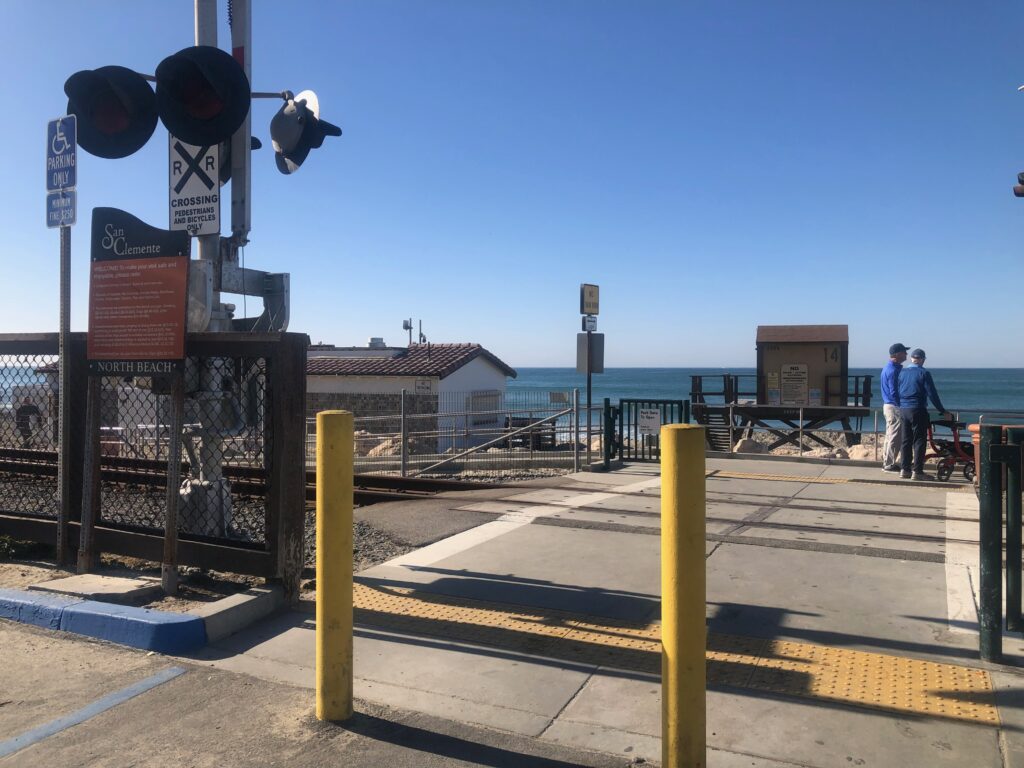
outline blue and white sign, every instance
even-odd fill
[[[49,122],[47,130],[46,174],[47,197],[46,202],[46,218],[48,227],[70,226],[76,222],[77,148],[77,118],[73,115],[68,115]]]
[[[47,227],[51,228],[65,226],[70,226],[76,223],[76,191],[72,188],[48,193],[46,201],[47,221]]]
[[[64,189],[77,187],[76,161],[77,151],[76,141],[77,135],[77,120],[73,114],[49,122],[47,133],[47,156],[46,161],[47,191],[51,192]]]

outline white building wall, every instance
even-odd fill
[[[484,390],[505,390],[507,378],[503,372],[480,355],[445,378],[440,381],[440,392],[470,392]]]
[[[440,381],[440,399],[444,409],[457,414],[439,420],[440,430],[448,432],[450,436],[442,436],[441,451],[449,448],[464,449],[486,442],[496,437],[499,430],[504,428],[504,416],[500,411],[507,380],[506,375],[481,355]]]
[[[437,377],[402,377],[398,376],[380,377],[367,376],[309,375],[307,379],[307,393],[372,393],[399,394],[403,388],[412,393],[423,392],[425,387],[429,386],[429,393],[437,393],[439,386]],[[416,389],[419,382],[420,390]]]
[[[439,414],[450,412],[450,416],[440,416],[437,424],[441,434],[438,440],[438,451],[442,452],[451,448],[462,449],[492,439],[494,435],[470,435],[470,429],[496,431],[504,427],[504,417],[499,408],[506,388],[507,377],[504,372],[482,357],[477,357],[442,380],[435,377],[307,375],[307,393],[398,394],[404,389],[411,394],[428,392],[438,395]],[[475,416],[471,415],[474,410],[482,412]]]

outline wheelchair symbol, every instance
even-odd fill
[[[51,149],[55,155],[60,155],[70,148],[71,146],[63,132],[63,125],[61,121],[56,122],[56,128],[54,136],[51,142]]]

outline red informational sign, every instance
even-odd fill
[[[188,260],[181,257],[159,257],[143,259],[92,262],[90,284],[88,358],[92,361],[169,361],[183,360],[184,356],[184,331]],[[163,373],[172,370],[163,366]]]
[[[173,233],[152,228],[124,212],[113,209],[95,209],[93,219],[93,246],[90,279],[87,355],[91,374],[116,376],[165,374],[181,369],[185,353],[186,310],[188,286],[189,241],[186,233]]]

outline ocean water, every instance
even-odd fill
[[[1024,368],[979,369],[975,368],[930,368],[940,397],[947,409],[960,412],[962,419],[976,420],[978,414],[1012,411],[1024,412]],[[717,376],[728,373],[749,377],[740,386],[753,388],[754,368],[714,369],[710,368],[611,368],[602,373],[592,375],[592,400],[597,405],[606,397],[614,402],[622,398],[689,399],[692,375]],[[576,388],[580,390],[581,401],[585,399],[586,376],[577,373],[574,368],[517,368],[518,377],[508,381],[508,390],[528,389],[570,390]],[[872,406],[880,409],[882,404],[879,391],[880,365],[878,369],[850,369],[850,375],[872,375]],[[710,388],[710,382],[705,381],[705,388]],[[714,388],[721,388],[719,379]]]
[[[8,366],[0,365],[0,410],[7,410],[11,408],[12,398],[14,390],[21,387],[33,387],[43,385],[46,380],[44,376],[35,373],[35,366]],[[44,361],[40,361],[37,365],[42,365]]]

